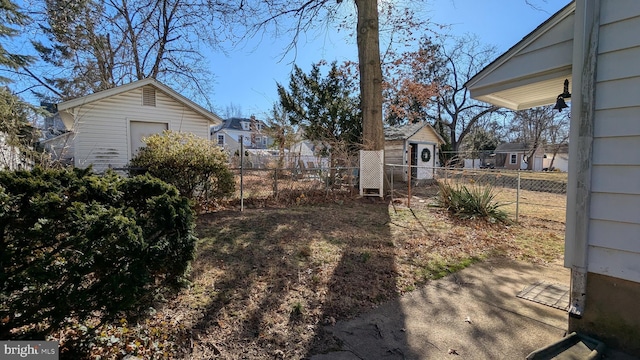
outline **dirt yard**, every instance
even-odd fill
[[[343,319],[351,318],[388,300],[414,290],[429,280],[441,277],[487,258],[504,256],[538,263],[555,261],[563,255],[564,220],[520,216],[520,224],[490,224],[480,221],[459,221],[437,208],[425,206],[417,210],[407,209],[400,200],[392,203],[365,199],[312,205],[303,197],[287,208],[258,208],[220,211],[200,216],[197,229],[200,240],[191,276],[191,285],[174,296],[163,299],[138,324],[128,324],[125,320],[93,330],[103,340],[87,345],[92,358],[117,358],[129,354],[144,358],[299,359],[340,347],[336,340],[322,332],[322,326]]]

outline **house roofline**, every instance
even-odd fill
[[[559,23],[569,16],[575,13],[576,5],[575,1],[573,0],[524,37],[518,42],[497,58],[486,66],[464,84],[464,86],[468,88],[473,86],[506,62],[515,56],[521,51]]]
[[[403,140],[404,141],[413,136],[421,130],[426,126],[428,126],[433,132],[442,145],[443,144],[447,143],[445,141],[439,133],[426,121],[424,121],[422,126],[418,127],[415,131],[405,136],[403,136],[396,138],[389,137],[385,136],[385,141]],[[406,126],[411,126],[409,125],[403,125]]]
[[[145,86],[150,85],[166,93],[170,96],[187,106],[204,117],[208,119],[210,123],[215,124],[222,123],[222,119],[214,113],[205,109],[191,100],[182,95],[166,85],[152,78],[148,78],[130,83],[94,93],[89,95],[66,101],[57,104],[58,111],[64,111],[81,106],[113,96],[129,91]]]
[[[63,133],[50,138],[46,139],[40,141],[40,144],[45,144],[53,141],[64,137],[69,137],[67,136],[71,135],[75,133],[72,131],[67,131]]]

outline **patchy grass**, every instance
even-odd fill
[[[127,354],[149,354],[153,350],[153,358],[299,359],[340,347],[334,338],[323,332],[323,325],[352,317],[424,284],[492,256],[505,256],[532,262],[550,262],[562,258],[564,224],[559,221],[544,221],[534,217],[522,217],[520,224],[490,224],[484,221],[462,220],[450,217],[446,211],[430,207],[412,210],[397,204],[363,200],[281,208],[248,209],[244,212],[222,211],[201,216],[198,221],[199,245],[191,276],[191,286],[176,296],[162,302],[144,322],[129,325],[112,323],[99,334],[109,340],[91,353],[107,358]],[[111,335],[122,340],[112,343]]]

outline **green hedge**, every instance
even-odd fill
[[[32,171],[0,172],[0,320],[0,338],[9,338],[11,330],[25,325],[45,330],[55,329],[69,319],[83,320],[91,316],[108,318],[121,311],[133,309],[142,303],[156,288],[174,284],[183,277],[195,253],[194,214],[189,200],[179,195],[176,188],[150,176],[125,178],[111,172],[99,177],[89,169],[55,170],[36,169]]]

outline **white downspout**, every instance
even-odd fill
[[[600,18],[600,0],[576,0],[572,78],[572,94],[570,136],[569,183],[567,195],[567,221],[565,241],[565,267],[571,268],[571,302],[568,315],[575,318],[581,318],[585,309],[588,266],[589,228],[591,189],[591,179],[593,136],[596,97],[595,90]]]

